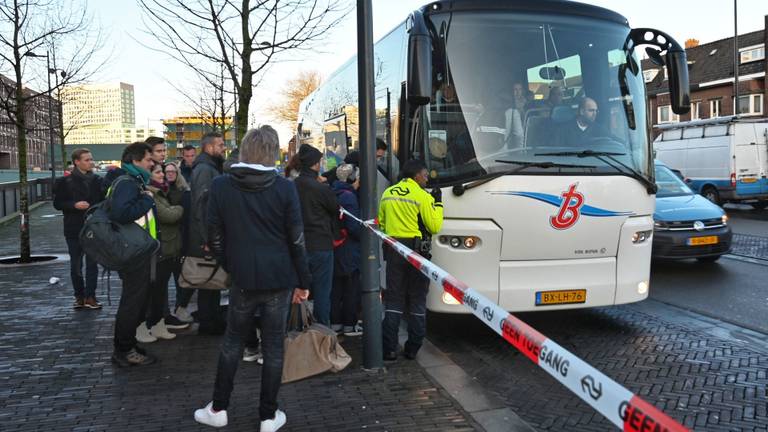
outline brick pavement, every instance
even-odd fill
[[[699,324],[672,315],[676,309],[662,305],[655,307],[648,301],[641,304],[582,310],[517,314],[526,322],[604,373],[690,428],[709,431],[768,431],[768,343],[741,342],[733,335],[704,332]],[[432,323],[429,332],[431,341],[486,389],[502,398],[506,405],[537,430],[605,431],[613,429],[608,421],[509,345],[501,342],[497,335],[474,320],[459,320],[453,323]]]
[[[731,254],[747,257],[768,260],[768,237],[759,236],[734,233]]]
[[[0,289],[0,430],[99,431],[213,430],[196,424],[192,418],[193,410],[206,404],[211,395],[220,338],[182,334],[175,340],[148,344],[147,348],[161,359],[160,364],[127,370],[116,369],[110,362],[116,302],[100,311],[73,311],[70,306],[72,301],[67,261],[48,265],[20,268],[1,268]],[[380,374],[369,374],[361,369],[361,338],[350,338],[342,343],[353,358],[353,363],[339,374],[327,374],[284,386],[281,390],[281,404],[288,416],[286,431],[336,431],[359,430],[390,431],[471,431],[479,428],[465,411],[414,362],[401,361]],[[230,430],[254,430],[258,422],[257,404],[260,368],[252,364],[241,364],[230,409]],[[66,249],[61,233],[61,217],[43,217],[56,213],[49,204],[35,211],[31,219],[34,253],[63,253]],[[0,227],[0,255],[17,254],[18,225],[13,223]],[[120,281],[113,279],[113,300],[119,297]],[[50,276],[62,278],[62,284],[48,285]],[[98,295],[106,303],[100,286]]]

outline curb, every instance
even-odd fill
[[[20,214],[19,212],[15,212],[4,217],[0,218],[0,226],[7,224],[14,220],[18,218]],[[29,205],[29,211],[30,213],[34,210],[50,202],[49,200],[40,201]]]
[[[535,432],[536,430],[527,423],[508,407],[502,399],[488,391],[478,382],[457,365],[444,353],[426,338],[416,360],[429,376],[433,380],[446,391],[453,400],[460,405],[462,409],[469,413],[473,420],[478,423],[484,432]],[[407,335],[401,326],[399,337],[401,343],[405,342]]]

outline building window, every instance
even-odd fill
[[[753,94],[749,95],[739,96],[739,114],[746,115],[762,115],[763,95],[761,94]]]
[[[701,103],[700,101],[696,101],[691,103],[691,120],[701,119],[700,113]]]
[[[649,69],[643,71],[644,81],[646,83],[652,82],[656,77],[658,74],[659,70],[657,69]]]
[[[709,105],[710,116],[711,118],[718,117],[720,116],[721,110],[721,100],[719,99],[713,99],[715,100],[710,100]]]
[[[669,80],[668,79],[668,71],[666,66],[663,66],[664,80],[665,81]]]
[[[755,61],[762,60],[765,58],[765,44],[758,45],[742,48],[739,50],[740,58],[740,63],[742,64]]]
[[[679,116],[673,113],[670,105],[658,106],[658,123],[664,123],[679,122]]]

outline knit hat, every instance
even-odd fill
[[[349,152],[345,158],[344,157],[344,162],[348,164],[352,164],[356,166],[360,166],[359,159],[360,161],[359,152],[356,150]]]
[[[351,164],[345,163],[337,167],[336,172],[337,179],[343,182],[348,182],[348,180],[354,181],[356,177],[354,174],[355,172],[355,167]]]
[[[306,144],[302,144],[299,149],[298,156],[301,163],[302,167],[309,168],[316,164],[320,161],[322,157],[322,153],[318,150],[310,145]]]

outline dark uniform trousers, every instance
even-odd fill
[[[401,319],[404,314],[408,327],[408,339],[404,347],[405,352],[415,355],[422,345],[426,330],[426,298],[429,286],[429,279],[413,266],[404,258],[390,247],[384,246],[384,253],[387,264],[386,273],[386,282],[387,288],[384,294],[385,315],[383,323],[383,348],[385,353],[397,351],[398,341],[398,332]],[[399,239],[397,240],[413,249],[418,240],[411,239],[407,240]]]

